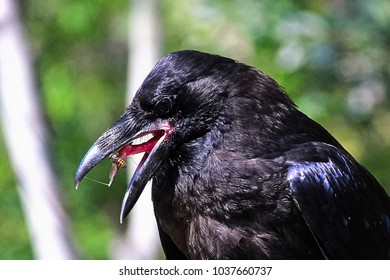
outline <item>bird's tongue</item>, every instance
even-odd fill
[[[164,130],[156,130],[148,133],[138,138],[137,139],[143,143],[137,144],[133,141],[133,143],[127,145],[120,149],[118,153],[119,158],[125,159],[126,158],[132,155],[144,152],[150,153],[151,151],[159,140],[164,134]],[[150,139],[148,140],[145,139]]]
[[[109,181],[108,185],[111,185],[115,177],[119,167],[125,167],[126,165],[120,164],[119,161],[123,161],[128,157],[132,155],[140,153],[145,152],[145,154],[138,166],[137,170],[141,167],[144,162],[149,154],[153,149],[162,137],[164,136],[165,132],[164,130],[154,130],[156,131],[151,131],[143,135],[136,139],[130,144],[126,145],[120,149],[116,156],[110,156],[113,163],[111,171],[109,175]]]

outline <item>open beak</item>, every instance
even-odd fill
[[[113,168],[110,174],[110,185],[114,177],[118,166],[121,167],[120,162],[124,162],[125,157],[144,152],[144,154],[127,188],[122,204],[120,216],[120,223],[124,220],[134,206],[146,185],[160,165],[163,160],[167,158],[169,150],[169,145],[165,142],[171,142],[167,139],[174,129],[166,122],[158,122],[151,124],[142,126],[142,124],[131,119],[130,114],[125,114],[116,122],[101,136],[97,140],[87,152],[81,162],[76,172],[75,181],[76,190],[81,181],[90,170],[104,159],[110,157],[113,162]]]

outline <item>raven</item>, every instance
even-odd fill
[[[273,79],[252,67],[228,58],[190,50],[184,50],[169,54],[158,62],[146,78],[122,116],[98,138],[83,158],[76,173],[75,182],[76,186],[93,167],[109,156],[113,162],[110,184],[119,166],[123,166],[125,158],[133,154],[145,152],[129,184],[123,200],[120,216],[121,223],[134,206],[146,183],[152,179],[152,199],[161,242],[167,259],[390,259],[390,199],[386,192],[372,175],[362,166],[320,125],[301,112],[283,90]]]

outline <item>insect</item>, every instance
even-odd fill
[[[124,170],[127,166],[125,159],[122,158],[116,154],[112,153],[109,157],[112,162],[112,167],[109,176],[109,181],[108,186],[110,186],[114,179],[118,170],[118,168],[123,168]]]
[[[122,158],[120,157],[116,154],[111,154],[109,157],[113,164],[120,168],[124,168],[124,170],[127,166],[126,161]]]

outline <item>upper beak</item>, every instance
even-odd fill
[[[126,127],[126,120],[132,116],[126,113],[101,135],[87,152],[82,159],[76,172],[75,180],[74,182],[77,189],[81,181],[90,170],[108,156],[126,144],[131,142],[136,134],[142,128],[130,124],[136,122],[129,122],[130,127]]]
[[[104,159],[118,150],[125,157],[141,152],[145,153],[132,178],[126,191],[122,204],[120,218],[121,224],[137,201],[145,186],[162,162],[168,156],[168,145],[165,141],[172,131],[171,127],[166,122],[158,122],[147,125],[142,125],[142,122],[137,121],[127,112],[117,121],[101,136],[96,141],[84,156],[76,172],[75,181],[76,189],[81,181],[91,169]],[[149,134],[153,135],[151,139],[144,143],[138,144],[131,144],[134,140]]]

